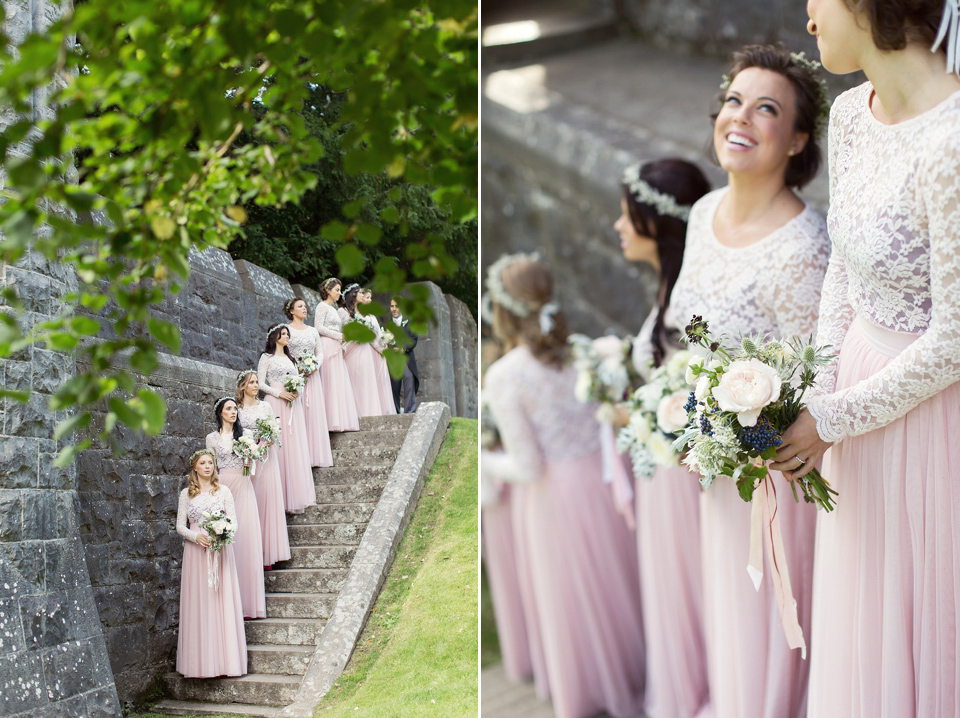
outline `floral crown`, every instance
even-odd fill
[[[525,302],[509,294],[503,286],[501,275],[506,268],[519,261],[541,261],[539,253],[517,253],[504,255],[490,265],[487,271],[486,285],[490,301],[495,302],[520,318],[524,318],[531,314],[533,308],[529,307]]]
[[[287,300],[286,301],[283,306],[283,312],[291,311],[293,307],[297,301],[303,301],[303,297],[296,296],[292,298]]]
[[[282,328],[287,328],[287,324],[283,323],[278,323],[270,328],[267,332],[268,337],[274,332]]]
[[[825,81],[821,74],[822,64],[818,61],[808,59],[803,51],[797,53],[791,52],[789,56],[793,63],[807,72],[815,81],[817,86],[816,97],[818,111],[813,134],[815,140],[823,139],[829,120],[830,105],[828,89]],[[732,79],[729,75],[725,74],[721,76],[720,90],[725,91],[730,87]]]
[[[321,288],[326,290],[331,286],[336,283],[340,283],[336,277],[330,277],[321,284]]]
[[[212,450],[204,448],[197,451],[192,454],[189,460],[190,465],[200,456],[205,454],[210,456],[214,458],[216,464],[216,458],[215,454]]]
[[[358,290],[360,289],[360,285],[356,283],[351,283],[343,292],[344,295],[348,294],[355,289]]]
[[[250,369],[239,372],[237,376],[236,382],[238,387],[242,384],[244,380],[247,376],[252,374],[257,376],[257,371]]]
[[[623,185],[627,187],[631,195],[638,203],[648,205],[656,210],[660,215],[673,217],[682,221],[686,222],[689,217],[691,206],[678,203],[675,197],[671,195],[658,190],[639,177],[641,164],[637,163],[627,168],[621,178]]]
[[[223,396],[214,403],[214,409],[216,413],[222,405],[227,401],[235,401],[235,398],[232,396]]]

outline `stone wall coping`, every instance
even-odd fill
[[[294,702],[282,710],[279,715],[300,718],[311,718],[318,703],[333,685],[347,665],[388,572],[405,528],[415,508],[427,474],[433,464],[451,419],[450,407],[441,402],[427,402],[418,407],[383,492],[362,539],[346,580],[308,666]]]

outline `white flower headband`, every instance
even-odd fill
[[[946,37],[947,40],[946,47],[947,59],[946,72],[960,75],[960,0],[945,0],[943,14],[937,36],[931,48],[931,52],[935,52]]]
[[[622,175],[621,181],[628,189],[633,197],[638,203],[648,205],[655,209],[660,215],[673,217],[685,222],[688,220],[691,207],[687,205],[680,205],[674,196],[662,192],[656,189],[639,177],[641,165],[637,163],[627,168]]]
[[[503,286],[501,276],[503,271],[512,264],[523,260],[540,261],[541,257],[536,253],[525,254],[521,253],[502,255],[488,267],[486,281],[487,295],[489,299],[485,298],[485,302],[491,301],[495,302],[520,318],[526,318],[533,310],[526,303],[510,295]],[[484,305],[484,314],[490,312],[490,308]]]

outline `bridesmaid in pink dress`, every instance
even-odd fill
[[[264,569],[269,571],[274,563],[291,559],[279,463],[280,446],[270,445],[265,461],[257,462],[256,472],[252,477],[261,527]],[[237,385],[238,418],[245,435],[254,436],[258,419],[275,419],[275,413],[267,402],[259,400],[259,382],[253,369],[238,374]]]
[[[250,476],[243,476],[244,462],[233,452],[233,442],[244,434],[242,427],[237,419],[238,409],[236,401],[231,397],[223,397],[214,406],[217,429],[206,436],[206,448],[215,453],[220,481],[230,490],[234,500],[237,516],[237,530],[233,542],[244,618],[265,618],[265,591],[263,573],[263,548],[260,522],[256,496]]]
[[[241,602],[233,545],[227,545],[219,555],[215,575],[210,577],[206,549],[211,544],[208,535],[198,527],[204,511],[223,510],[233,521],[237,520],[232,494],[228,488],[219,484],[213,451],[200,450],[191,457],[188,486],[180,493],[176,525],[177,531],[185,540],[181,577],[181,590],[176,670],[187,678],[204,678],[222,676],[241,676],[247,672],[247,654]]]
[[[345,346],[345,360],[353,391],[359,416],[376,416],[396,412],[391,398],[390,405],[392,411],[388,412],[382,404],[381,395],[378,389],[376,359],[380,355],[372,343],[361,343],[350,341]],[[356,308],[361,289],[358,284],[351,284],[346,288],[341,301],[343,305],[338,312],[344,324],[354,321],[360,322],[372,329],[366,317],[357,313]]]
[[[287,513],[303,513],[307,507],[316,504],[316,491],[311,469],[303,406],[297,395],[286,390],[284,381],[289,377],[299,376],[296,364],[287,346],[290,336],[287,326],[280,324],[269,329],[265,351],[259,359],[257,376],[260,389],[264,392],[266,401],[280,421],[282,433],[280,449],[277,453],[285,506]]]
[[[825,68],[840,75],[862,69],[869,81],[838,96],[831,109],[829,135],[831,205],[827,220],[834,247],[823,288],[818,340],[839,352],[835,367],[821,373],[806,408],[786,433],[775,465],[795,478],[804,475],[825,452],[822,473],[839,491],[836,510],[818,517],[814,583],[809,718],[915,718],[960,716],[960,345],[960,56],[954,51],[960,20],[955,2],[904,3],[876,0],[857,4],[856,14],[846,3],[810,1],[808,30],[815,35]],[[949,53],[930,50],[948,37]]]
[[[319,289],[322,300],[316,309],[315,326],[320,335],[325,360],[321,370],[322,385],[324,389],[328,428],[331,432],[354,431],[359,430],[359,419],[354,392],[344,358],[342,344],[342,318],[335,306],[341,295],[341,282],[332,276],[324,281]]]
[[[327,422],[323,387],[321,381],[321,371],[318,369],[304,377],[306,382],[302,397],[311,462],[312,467],[328,467],[333,465],[332,453]],[[308,313],[306,302],[299,296],[287,301],[284,306],[284,312],[291,321],[288,327],[290,334],[288,349],[296,362],[309,353],[314,357],[318,366],[322,367],[324,356],[319,334],[316,329],[303,323]]]
[[[373,358],[376,371],[376,382],[382,414],[396,414],[396,407],[394,401],[388,366],[383,354],[387,347],[384,337],[385,333],[374,314],[364,315],[364,319],[377,336],[372,345],[375,351]],[[358,298],[358,304],[370,304],[372,300],[372,291],[368,289],[361,289]]]
[[[640,567],[640,585],[647,654],[646,715],[650,718],[694,718],[709,705],[703,621],[703,597],[699,505],[701,489],[695,474],[682,467],[658,467],[651,478],[638,478],[635,483],[635,519]],[[699,168],[681,159],[664,159],[628,168],[621,179],[621,215],[614,226],[621,238],[621,246],[625,260],[649,262],[659,274],[658,305],[651,311],[635,341],[632,358],[637,371],[648,380],[654,366],[660,366],[677,351],[680,331],[668,304],[681,267],[690,206],[711,189]]]
[[[493,327],[499,338],[519,344],[490,367],[485,378],[485,393],[505,449],[503,454],[486,451],[482,455],[485,471],[515,483],[511,497],[518,567],[524,603],[534,606],[543,653],[543,666],[533,666],[540,695],[549,690],[557,718],[586,718],[604,710],[615,718],[634,718],[642,712],[645,669],[636,544],[602,480],[598,426],[594,417],[595,406],[580,403],[574,396],[575,372],[567,363],[565,322],[551,299],[553,279],[545,265],[521,254],[501,258],[490,267],[487,286],[494,308]]]

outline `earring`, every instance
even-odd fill
[[[807,32],[811,35],[817,35],[817,27],[815,22],[811,19],[809,19],[806,25]]]

